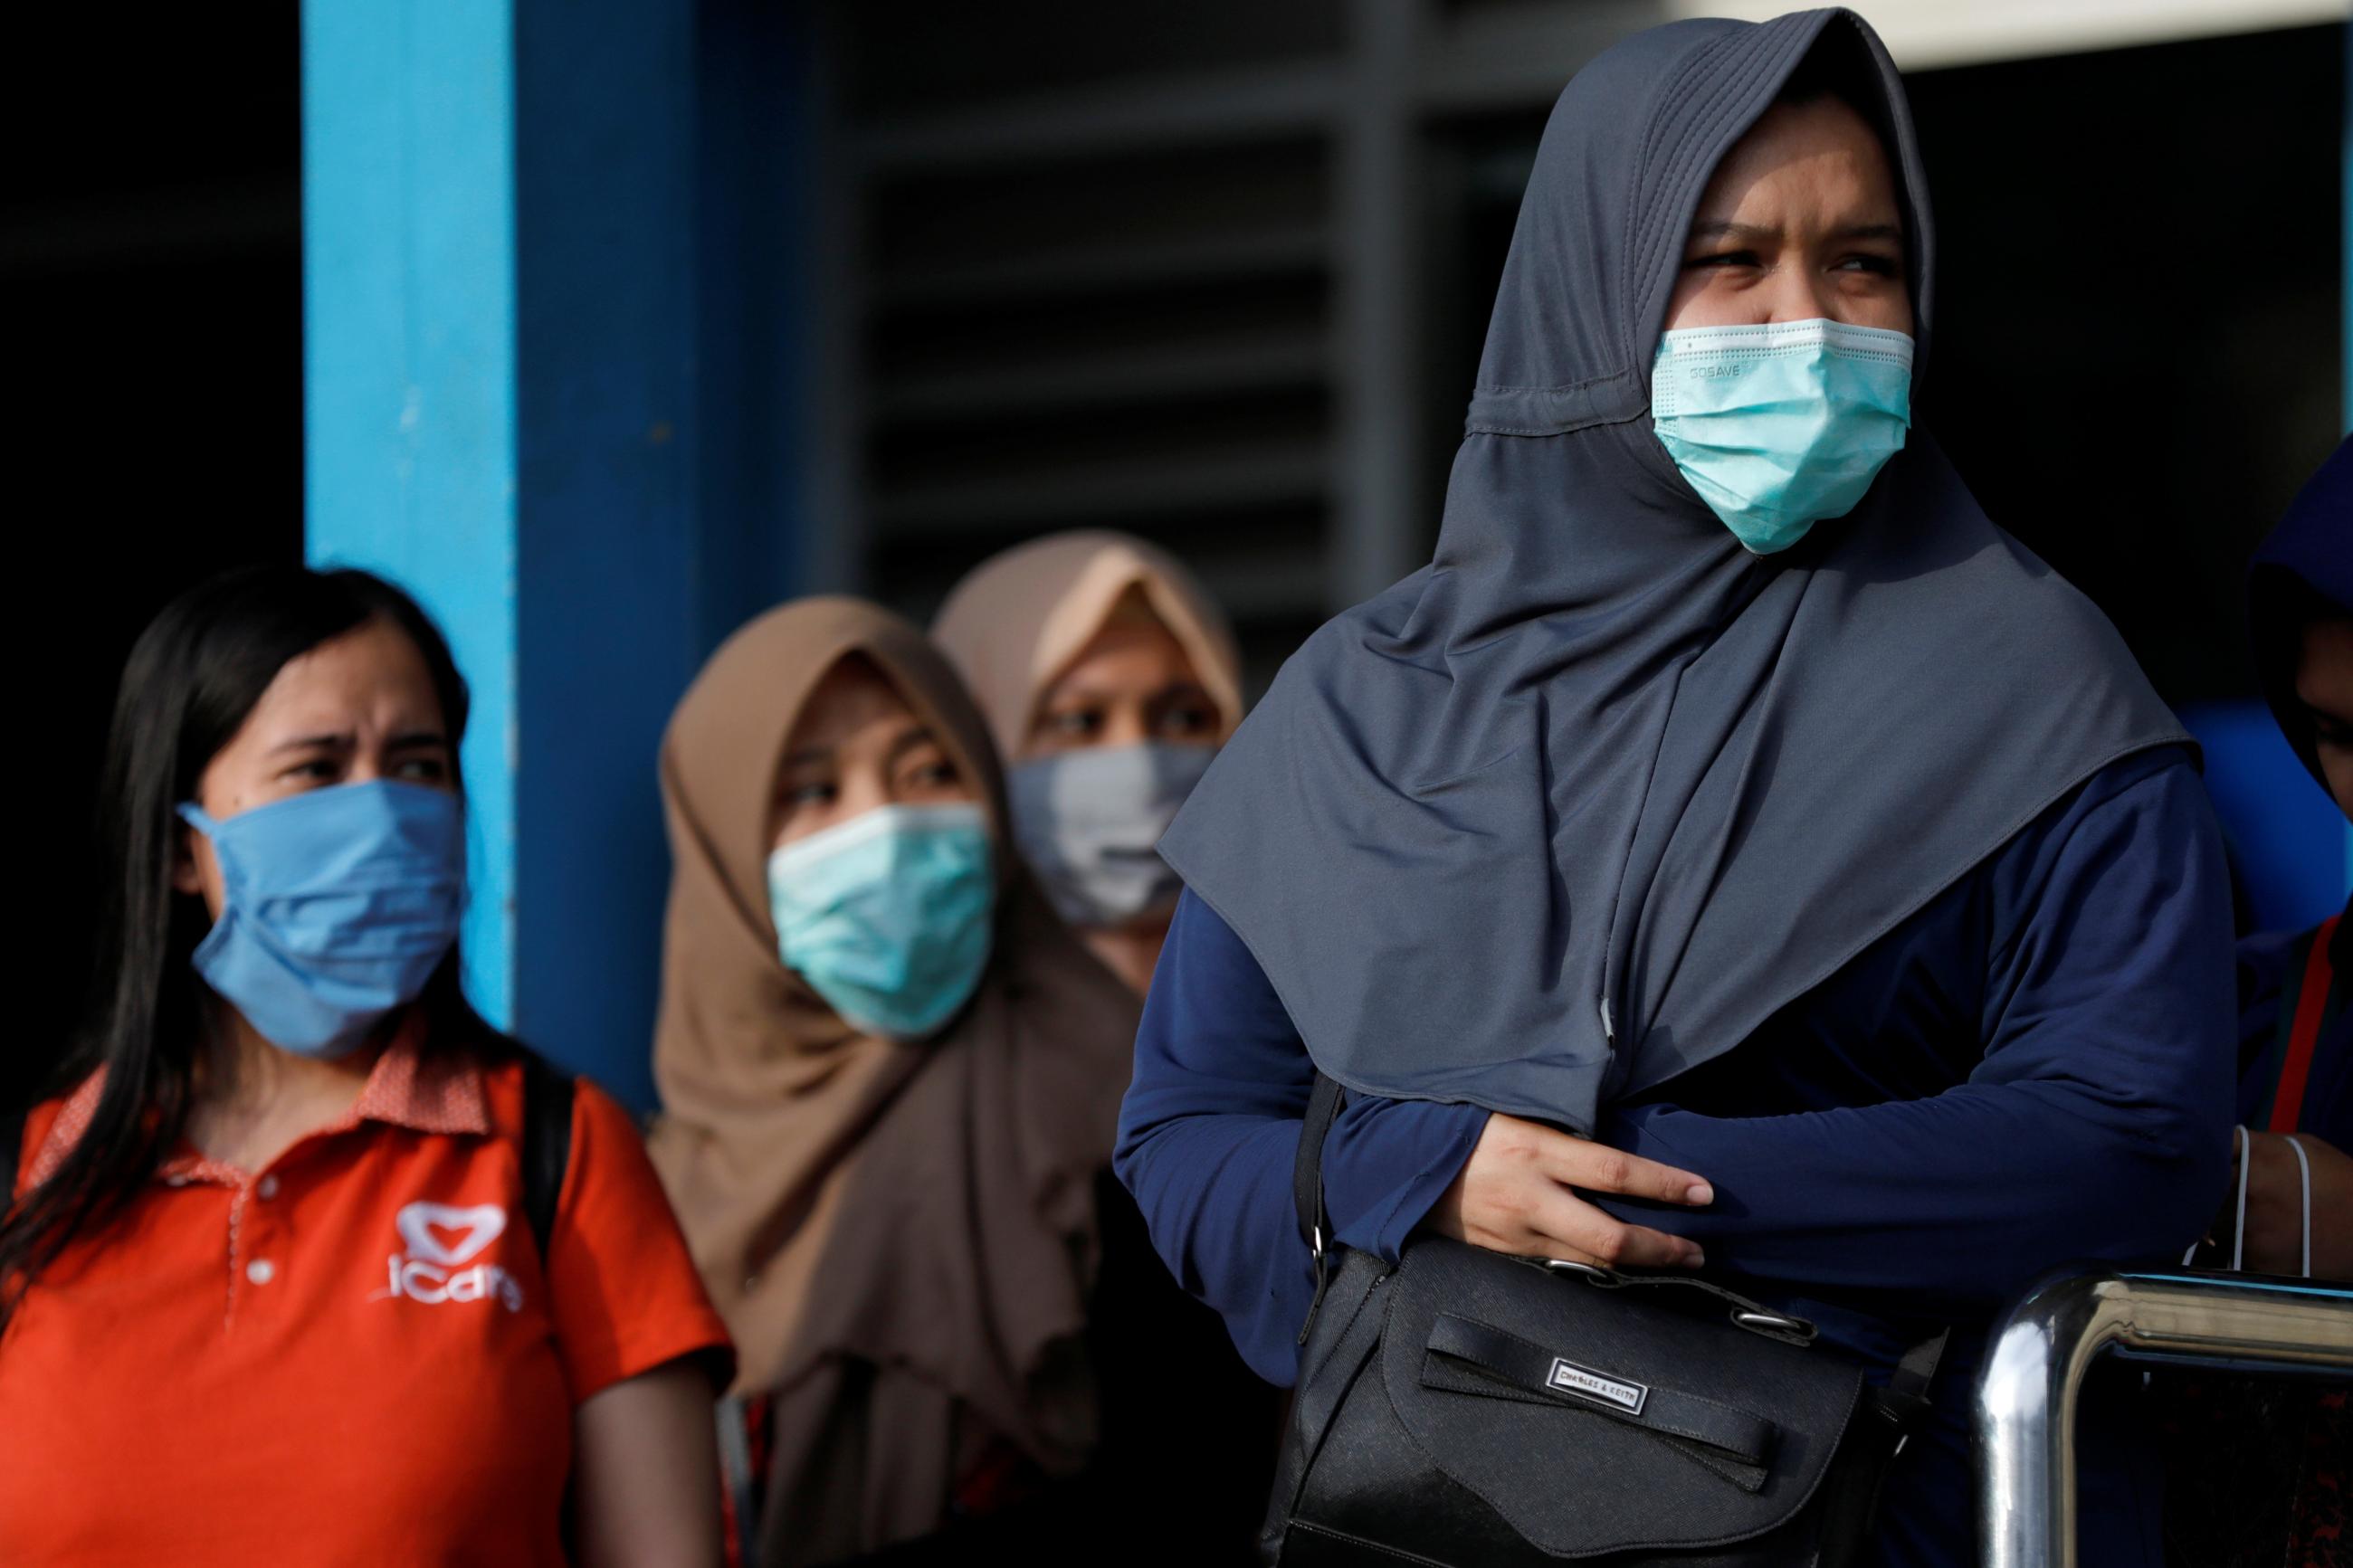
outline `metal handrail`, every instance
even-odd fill
[[[2077,1403],[2086,1365],[2104,1351],[2125,1359],[2245,1371],[2353,1369],[2353,1289],[2314,1281],[2188,1271],[2123,1273],[2098,1269],[2065,1271],[2046,1278],[2010,1312],[1994,1335],[1978,1386],[1976,1417],[1978,1473],[1978,1525],[1984,1568],[2073,1568],[2077,1562],[2074,1433]]]

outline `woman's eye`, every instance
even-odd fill
[[[1715,253],[1687,259],[1685,266],[1690,268],[1715,268],[1737,267],[1754,268],[1762,265],[1758,255],[1751,249],[1729,252]]]
[[[919,788],[934,789],[954,787],[958,782],[958,774],[953,764],[943,759],[918,765],[912,775],[913,784]]]
[[[283,776],[316,782],[328,782],[337,776],[339,770],[332,759],[316,758],[296,763],[287,769]]]
[[[396,770],[395,777],[429,783],[441,783],[448,777],[448,768],[444,762],[437,758],[417,758],[402,763]]]
[[[1893,278],[1898,275],[1901,269],[1900,263],[1891,258],[1865,255],[1848,257],[1839,263],[1838,269],[1859,271],[1880,277]]]
[[[1215,713],[1209,709],[1198,703],[1174,707],[1163,713],[1158,725],[1159,732],[1166,736],[1191,737],[1209,732],[1215,726]]]
[[[1103,720],[1101,711],[1090,709],[1074,709],[1049,714],[1046,721],[1046,728],[1050,733],[1061,738],[1080,738],[1092,735],[1103,728]]]
[[[828,805],[835,797],[837,788],[829,780],[804,784],[788,787],[784,795],[785,805],[796,807]]]

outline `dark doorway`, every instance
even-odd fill
[[[53,1063],[80,1010],[90,948],[92,799],[113,690],[131,642],[161,604],[201,577],[240,561],[300,558],[302,509],[299,37],[294,4],[142,11],[134,27],[100,7],[56,14],[52,39],[24,52],[17,108],[37,136],[12,163],[0,228],[0,283],[13,301],[11,353],[17,491],[10,531],[20,546],[24,733],[38,763],[19,786],[19,973],[33,978],[16,1047],[0,1054],[0,1093],[26,1085]]]
[[[1937,209],[1943,296],[1924,414],[1989,511],[2099,603],[2117,624],[2162,694],[2174,704],[2253,694],[2240,584],[2247,555],[2341,434],[2343,328],[2340,205],[2345,47],[2342,28],[2319,27],[1924,74],[1911,84]]]

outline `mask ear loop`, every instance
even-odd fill
[[[2286,1134],[2286,1141],[2296,1157],[2300,1169],[2301,1193],[2301,1254],[2302,1278],[2310,1279],[2312,1274],[2311,1247],[2312,1243],[2312,1181],[2307,1152],[2303,1148],[2297,1134]]]

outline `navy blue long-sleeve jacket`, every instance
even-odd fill
[[[2189,756],[2169,747],[2113,763],[2052,807],[1995,855],[1735,1049],[1604,1117],[1602,1141],[1709,1179],[1716,1200],[1697,1212],[1610,1202],[1623,1216],[1700,1241],[1713,1269],[1741,1277],[1741,1289],[1818,1321],[1826,1339],[1881,1368],[1939,1327],[1954,1328],[1932,1416],[1882,1503],[1885,1563],[1956,1565],[1970,1559],[1966,1413],[1989,1320],[2049,1268],[2074,1259],[2174,1263],[2215,1213],[2229,1153],[2236,1038],[2230,903],[2220,835]],[[1114,1159],[1164,1258],[1186,1287],[1219,1310],[1247,1361],[1270,1381],[1290,1383],[1313,1279],[1293,1215],[1290,1173],[1314,1071],[1298,1034],[1245,944],[1209,909],[1189,897],[1179,905],[1145,1010]],[[1360,1099],[1346,1106],[1326,1146],[1326,1200],[1339,1241],[1391,1258],[1469,1159],[1489,1113],[1473,1105]],[[2154,1499],[2120,1410],[2087,1408],[2081,1477],[2086,1563],[2155,1563]]]

